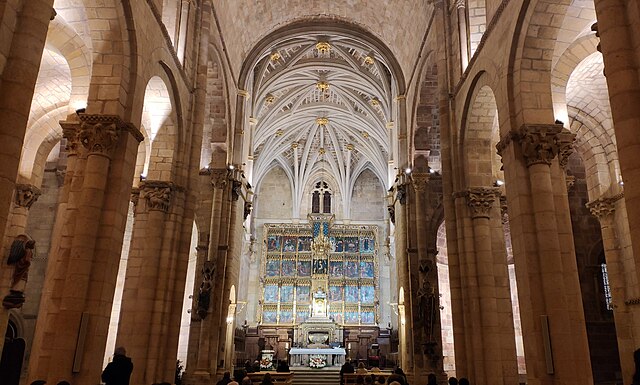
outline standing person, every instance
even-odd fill
[[[102,381],[107,385],[129,385],[130,378],[133,368],[132,359],[126,356],[126,351],[124,347],[117,347],[114,352],[113,361],[108,364],[104,370],[101,377]]]

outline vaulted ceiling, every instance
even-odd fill
[[[314,182],[323,173],[330,175],[344,197],[348,199],[358,175],[365,169],[371,169],[383,183],[387,181],[388,163],[391,157],[392,146],[389,128],[393,119],[394,81],[384,57],[364,43],[347,36],[310,34],[285,40],[265,51],[253,70],[250,113],[251,135],[251,155],[254,159],[253,178],[257,183],[272,167],[278,165],[287,173],[297,196],[301,196],[305,187]]]

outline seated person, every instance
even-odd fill
[[[340,383],[344,385],[344,380],[343,375],[346,374],[351,374],[355,372],[355,369],[352,364],[350,359],[348,357],[345,362],[342,366],[340,372]]]
[[[356,371],[356,374],[368,374],[368,370],[367,370],[365,365],[364,362],[360,362]]]

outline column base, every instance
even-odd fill
[[[185,372],[183,375],[182,380],[183,385],[211,385],[211,374],[206,371],[196,371],[192,373]]]

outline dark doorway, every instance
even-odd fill
[[[18,337],[18,331],[16,325],[11,321],[9,321],[5,337],[4,347],[0,361],[0,376],[3,380],[2,384],[9,385],[19,385],[25,349],[25,339]]]

